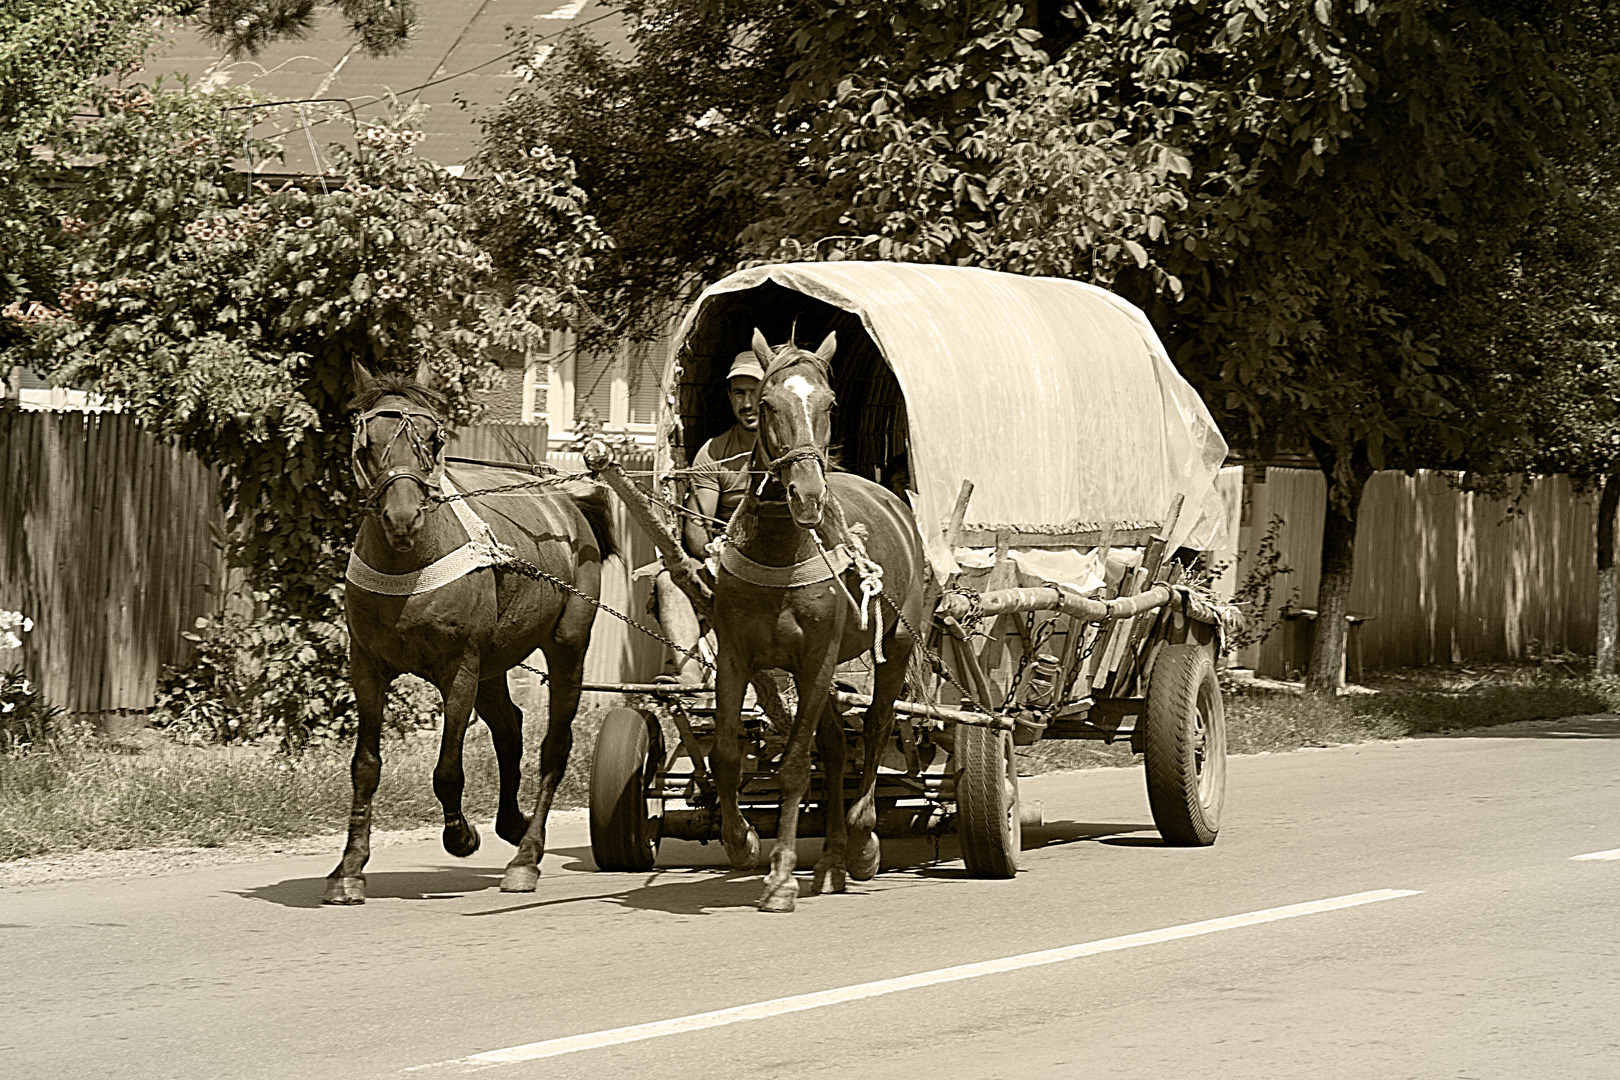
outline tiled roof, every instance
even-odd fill
[[[507,27],[527,28],[553,37],[571,28],[585,28],[611,48],[622,48],[627,36],[621,16],[603,10],[600,0],[433,0],[418,7],[420,21],[407,48],[392,56],[368,57],[357,48],[340,13],[323,6],[313,33],[305,39],[275,43],[256,57],[229,58],[189,27],[177,30],[172,48],[160,49],[148,65],[149,73],[183,73],[194,86],[247,85],[273,100],[338,99],[322,107],[352,110],[361,121],[384,115],[391,94],[403,104],[429,105],[423,125],[425,137],[416,152],[447,166],[465,165],[475,153],[481,133],[476,118],[501,101],[518,80],[512,68],[516,56],[507,36]],[[312,106],[303,111],[289,105],[259,127],[259,134],[283,133],[286,162],[254,163],[256,173],[318,173],[309,143],[320,152],[330,143],[347,141],[347,134],[332,124],[316,124]]]

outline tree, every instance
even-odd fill
[[[1495,472],[1568,474],[1578,490],[1597,490],[1596,559],[1599,582],[1596,673],[1615,674],[1617,626],[1615,527],[1620,500],[1620,147],[1608,151],[1565,167],[1572,187],[1569,197],[1550,202],[1532,220],[1519,245],[1499,269],[1499,279],[1491,297],[1501,314],[1481,339],[1484,349],[1525,358],[1512,377],[1499,378],[1481,397],[1480,405],[1491,412],[1525,417],[1525,438],[1502,446]],[[1500,475],[1482,481],[1500,489]]]
[[[1235,444],[1262,455],[1273,447],[1310,448],[1330,483],[1317,640],[1308,685],[1329,693],[1338,681],[1360,493],[1377,468],[1470,464],[1478,448],[1523,437],[1478,403],[1498,368],[1519,359],[1476,349],[1453,330],[1495,317],[1477,285],[1490,280],[1560,181],[1556,163],[1607,122],[1607,84],[1582,75],[1614,41],[1601,4],[1527,5],[1510,0],[1355,0],[1339,4],[1260,0],[1164,0],[1032,5],[915,0],[878,9],[852,3],[736,5],[707,0],[638,0],[624,7],[641,20],[636,61],[612,73],[617,85],[690,77],[694,90],[670,116],[636,112],[634,98],[618,100],[617,129],[641,133],[620,172],[597,168],[619,151],[588,122],[598,68],[565,67],[538,84],[553,104],[532,110],[534,141],[566,140],[588,188],[633,208],[656,196],[672,160],[643,171],[638,162],[673,152],[709,185],[662,212],[673,222],[725,208],[693,261],[682,263],[683,235],[631,214],[604,214],[609,235],[636,235],[590,284],[603,296],[641,295],[636,267],[685,265],[706,273],[771,255],[916,259],[1077,276],[1110,285],[1146,308]],[[728,91],[721,73],[780,87],[774,110]]]
[[[247,112],[222,109],[221,95],[140,90],[108,96],[104,115],[74,131],[58,149],[74,159],[99,161],[56,197],[66,235],[73,237],[72,281],[54,307],[27,320],[31,354],[58,379],[88,385],[124,401],[155,431],[176,436],[221,470],[229,520],[238,540],[233,556],[285,612],[302,615],[330,612],[354,518],[345,417],[350,365],[357,359],[373,370],[412,370],[425,359],[445,382],[458,421],[470,418],[469,393],[499,377],[491,349],[533,346],[544,329],[566,324],[567,281],[587,266],[592,233],[565,169],[549,182],[551,257],[545,271],[516,284],[499,279],[481,242],[483,191],[498,200],[512,185],[498,179],[472,186],[408,152],[420,135],[405,124],[365,126],[356,133],[357,151],[333,147],[336,175],[275,187],[230,170],[230,159],[247,135]]]

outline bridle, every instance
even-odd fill
[[[432,501],[436,485],[432,476],[442,468],[441,456],[447,440],[444,423],[436,414],[407,406],[377,406],[355,417],[351,455],[351,464],[357,484],[365,494],[360,507],[362,514],[375,514],[387,489],[398,480],[408,479],[420,486],[422,497],[419,508],[426,511]],[[403,435],[413,451],[413,463],[393,465],[373,477],[368,477],[363,462],[364,453],[370,446],[368,423],[377,418],[397,418],[398,424],[382,450],[384,459]],[[418,427],[418,420],[426,420],[432,427],[425,437]]]
[[[801,461],[814,460],[824,477],[830,466],[830,459],[826,449],[812,442],[789,448],[777,457],[771,458],[765,449],[764,439],[756,439],[756,448],[767,476],[782,483],[782,472]],[[765,371],[760,381],[762,398],[766,382],[779,371],[793,364],[808,362],[820,369],[824,378],[828,375],[826,365],[816,354],[791,346],[782,348]]]

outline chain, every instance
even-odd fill
[[[558,486],[580,480],[589,479],[583,474],[559,473],[556,475],[534,480],[457,492],[453,494],[434,493],[429,497],[435,502],[446,503],[485,495]]]
[[[545,580],[563,591],[579,598],[671,648],[676,654],[694,660],[711,671],[715,670],[714,666],[697,654],[686,650],[668,638],[608,606],[557,576],[519,557],[512,556],[505,559],[499,564],[500,568],[513,570],[534,580]]]

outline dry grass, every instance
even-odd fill
[[[196,748],[180,746],[149,736],[107,745],[89,744],[20,756],[0,757],[0,860],[90,849],[216,846],[242,840],[315,836],[345,829],[350,803],[349,746],[340,751],[312,751],[294,759],[265,746]],[[400,829],[442,823],[442,811],[432,792],[431,773],[439,746],[433,733],[385,739],[383,776],[374,802],[375,828]],[[464,809],[473,822],[492,821],[499,778],[486,729],[473,727],[466,742]],[[556,803],[561,807],[584,805],[599,714],[582,714],[575,724],[575,747]],[[543,725],[530,723],[526,735],[522,804],[530,805]]]

